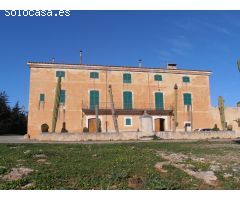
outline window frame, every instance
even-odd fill
[[[133,125],[133,121],[132,117],[127,116],[125,117],[124,118],[124,126],[127,127],[132,127]],[[130,120],[130,124],[127,124],[127,120]]]
[[[62,77],[60,78],[65,78],[65,71],[56,71],[56,76],[57,78]]]
[[[99,79],[99,72],[93,71],[91,72],[90,73],[90,78],[93,79]]]
[[[39,98],[40,103],[41,102],[45,102],[45,94],[44,93],[40,93]]]
[[[61,89],[60,92],[60,94],[59,103],[64,105],[66,102],[66,90]],[[63,94],[64,94],[64,95],[63,96]]]
[[[183,76],[182,79],[183,83],[190,83],[190,77],[188,76]]]
[[[123,73],[123,83],[127,83],[128,84],[132,83],[132,74],[130,73]],[[125,76],[130,76],[128,78]]]
[[[91,89],[90,91],[89,89],[89,108],[90,110],[94,110],[95,108],[95,106],[97,104],[93,104],[94,106],[94,107],[92,107],[91,100],[91,92],[98,92],[98,105],[97,103],[98,107],[100,104],[100,91],[95,89]]]
[[[126,90],[122,92],[123,98],[123,109],[126,110],[132,110],[133,108],[133,92],[128,90]],[[131,106],[126,106],[125,108],[124,94],[125,93],[131,93]]]
[[[154,109],[157,110],[164,110],[165,106],[165,99],[164,101],[165,92],[159,91],[155,91],[154,94]],[[162,95],[162,106],[164,107],[160,108],[157,109],[156,104],[156,95],[157,93],[161,93]]]
[[[154,77],[154,81],[163,81],[162,75],[160,74],[155,74]],[[158,79],[160,76],[160,80],[158,80]],[[158,78],[157,78],[157,77],[158,77]]]
[[[186,106],[192,106],[192,94],[190,93],[183,93],[183,105]],[[184,96],[186,95],[190,95],[190,104],[186,104],[188,103],[184,101],[188,98]]]

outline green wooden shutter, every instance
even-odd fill
[[[90,72],[90,78],[98,79],[99,77],[99,73],[97,72]]]
[[[190,78],[186,76],[185,75],[182,79],[184,83],[189,83],[190,82]]]
[[[95,109],[95,105],[99,105],[99,91],[95,90],[91,90],[93,91],[90,91],[90,109]]]
[[[163,93],[159,92],[158,92],[156,93],[155,94],[155,109],[158,110],[162,110],[164,107],[163,97]]]
[[[41,93],[40,96],[40,102],[44,102],[45,100],[45,94]]]
[[[131,119],[130,118],[126,118],[126,120],[125,124],[129,126],[132,124],[131,121]]]
[[[189,93],[185,93],[184,96],[184,105],[192,105],[192,103],[191,94]]]
[[[63,71],[56,71],[56,77],[65,77],[65,72]]]
[[[66,93],[65,90],[61,90],[60,93],[60,103],[65,103],[65,100],[66,96],[65,98]]]
[[[132,92],[126,91],[124,92],[123,93],[124,107],[124,109],[132,109]]]
[[[162,81],[162,75],[154,75],[154,80],[157,81]]]
[[[127,73],[123,74],[123,83],[131,83],[131,75],[132,74]]]

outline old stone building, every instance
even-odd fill
[[[176,131],[192,130],[196,128],[213,127],[214,123],[212,119],[211,108],[209,82],[210,71],[192,70],[178,69],[176,65],[170,64],[163,68],[152,68],[139,66],[135,67],[123,66],[109,66],[78,64],[46,63],[37,62],[29,62],[30,72],[29,118],[28,121],[28,134],[33,138],[42,133],[43,123],[49,127],[49,132],[55,132],[68,131],[69,133],[96,132],[97,125],[100,132],[115,132],[114,119],[112,118],[116,118],[119,131],[138,131],[141,127],[139,118],[144,112],[152,116],[153,131],[172,131],[177,123]],[[96,124],[96,116],[99,120]]]

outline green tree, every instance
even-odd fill
[[[19,107],[19,103],[17,102],[13,108],[11,110],[11,124],[9,132],[12,134],[25,134],[27,130],[27,118],[25,113],[24,110]]]
[[[1,92],[0,93],[0,135],[5,134],[7,134],[11,125],[11,121],[10,118],[11,114],[11,110],[9,106],[8,105],[9,101],[8,103],[8,97],[5,91]]]
[[[8,104],[9,104],[8,97],[5,91],[1,92],[0,93],[0,135],[7,134],[25,134],[27,131],[27,115],[25,111],[21,108],[20,109],[18,101],[12,109]]]

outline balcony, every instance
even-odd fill
[[[172,106],[171,106],[166,109],[162,109],[160,108],[156,109],[154,104],[149,104],[141,102],[138,102],[134,104],[130,105],[124,105],[126,106],[120,105],[123,103],[121,102],[116,102],[114,106],[115,111],[115,115],[143,115],[145,110],[149,115],[173,116],[173,111]],[[98,108],[98,114],[101,115],[112,115],[112,110],[111,103],[109,102],[100,102]],[[82,111],[87,115],[95,115],[95,112],[94,105],[91,105],[91,106],[85,103],[82,103]]]

